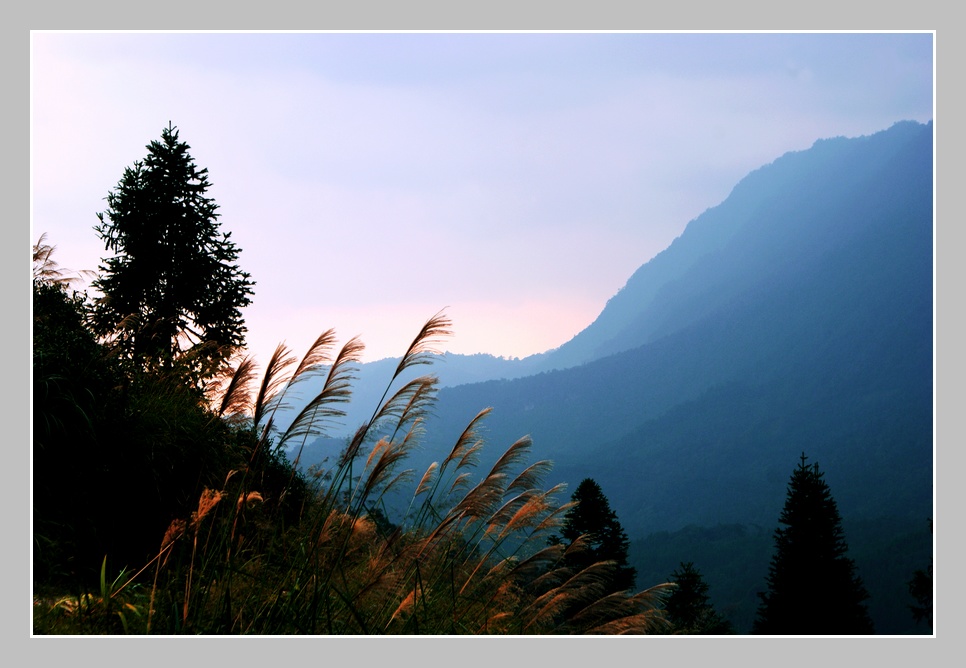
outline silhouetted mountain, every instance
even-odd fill
[[[537,372],[545,355],[540,354],[521,359],[517,358],[509,359],[486,354],[464,355],[446,352],[429,356],[430,363],[425,365],[415,365],[403,371],[392,386],[394,390],[420,375],[431,374],[437,376],[441,388],[477,383],[496,378],[503,379],[520,378]],[[329,436],[338,441],[354,433],[359,426],[371,418],[398,366],[401,358],[387,358],[358,365],[352,385],[352,401],[339,407],[347,414],[343,417],[331,420]],[[325,380],[323,374],[307,378],[293,388],[284,405],[277,412],[275,423],[279,425],[288,425],[305,403],[322,390]]]
[[[787,154],[743,178],[726,200],[695,219],[667,249],[640,268],[589,327],[561,348],[525,362],[539,374],[443,388],[420,455],[408,464],[421,473],[431,460],[440,460],[479,409],[493,405],[486,432],[490,461],[523,434],[534,437],[534,457],[555,460],[552,482],[576,483],[589,476],[601,484],[632,541],[657,531],[678,531],[687,526],[736,524],[776,527],[789,474],[803,451],[822,467],[847,528],[861,521],[877,526],[875,539],[847,537],[852,551],[868,554],[876,544],[889,544],[889,526],[900,532],[932,515],[933,297],[933,125],[903,122],[872,136],[819,140],[808,150]],[[698,564],[713,573],[717,564]]]
[[[818,140],[811,149],[786,155],[747,176],[722,204],[697,217],[671,246],[638,270],[589,328],[541,361],[546,367],[585,363],[514,380],[501,380],[441,390],[435,420],[428,425],[425,461],[413,462],[417,470],[446,450],[481,407],[493,406],[486,435],[492,457],[524,433],[534,438],[534,456],[555,460],[553,482],[593,478],[601,484],[631,538],[690,526],[736,523],[775,527],[789,473],[802,451],[821,465],[847,526],[874,521],[877,544],[889,543],[890,525],[900,532],[932,515],[932,272],[932,124],[903,123],[869,137]],[[871,537],[849,541],[853,552],[870,553]]]
[[[639,270],[590,328],[547,358],[577,351],[621,351],[575,367],[513,380],[492,381],[440,391],[437,424],[428,427],[430,441],[443,449],[483,405],[496,408],[488,421],[494,450],[524,434],[533,435],[536,454],[556,460],[556,471],[566,479],[595,477],[614,501],[629,532],[675,528],[697,521],[770,522],[779,509],[789,468],[803,449],[823,466],[845,516],[852,510],[913,513],[922,518],[931,512],[932,394],[932,124],[905,122],[866,138],[820,140],[809,150],[788,154],[744,178],[725,202],[695,219],[672,245]]]
[[[591,325],[557,350],[550,351],[541,363],[544,369],[569,367],[651,342],[684,328],[778,276],[787,282],[801,274],[815,271],[814,263],[829,251],[869,231],[868,226],[885,228],[889,221],[869,218],[875,201],[886,207],[889,199],[897,200],[914,185],[925,187],[924,193],[931,197],[931,152],[925,158],[928,163],[911,165],[904,173],[889,173],[891,163],[900,158],[907,142],[925,138],[931,147],[931,125],[904,122],[874,136],[855,139],[837,138],[817,141],[810,150],[790,153],[746,176],[723,203],[696,218],[670,246],[636,271]],[[890,179],[920,181],[890,193]]]

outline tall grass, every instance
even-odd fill
[[[371,417],[324,466],[308,477],[298,472],[305,445],[343,415],[363,347],[355,338],[336,352],[334,332],[322,334],[299,361],[280,344],[259,379],[252,359],[242,359],[208,393],[212,414],[245,436],[247,465],[229,472],[217,489],[205,488],[190,516],[173,519],[152,560],[126,582],[105,586],[95,608],[112,621],[99,632],[119,632],[117,612],[124,612],[122,632],[173,634],[500,634],[651,633],[667,628],[660,606],[666,583],[640,592],[609,593],[606,584],[616,564],[602,561],[576,573],[567,566],[566,551],[583,549],[581,539],[570,546],[547,544],[570,504],[556,501],[564,486],[543,487],[551,462],[527,463],[532,443],[526,436],[511,444],[487,472],[477,476],[478,454],[485,444],[478,434],[490,409],[483,410],[471,421],[448,453],[422,473],[403,468],[407,457],[419,441],[435,398],[437,379],[431,374],[401,383],[403,370],[428,362],[439,337],[448,334],[449,320],[439,313],[428,321],[408,348]],[[322,388],[284,429],[274,422],[279,408],[290,403],[306,379],[325,377]],[[390,522],[383,502],[389,494],[410,499],[401,519]],[[38,624],[56,632],[58,627],[42,615]],[[60,624],[69,615],[61,602]],[[273,469],[266,462],[287,463]]]

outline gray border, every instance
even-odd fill
[[[840,29],[936,30],[937,80],[953,84],[937,97],[936,332],[936,435],[937,507],[949,508],[959,498],[951,477],[962,459],[949,421],[941,421],[955,406],[953,379],[961,364],[943,344],[958,340],[963,332],[950,296],[953,285],[962,285],[961,271],[951,261],[960,233],[949,201],[938,194],[953,191],[953,147],[961,144],[958,64],[964,61],[951,14],[920,2],[908,10],[844,6],[841,2],[782,7],[763,2],[650,5],[621,3],[531,2],[464,3],[446,2],[376,2],[365,0],[351,4],[329,3],[306,10],[301,3],[269,3],[250,12],[225,4],[207,5],[177,1],[158,6],[116,2],[82,3],[39,2],[22,6],[4,22],[5,80],[14,91],[3,111],[6,128],[14,128],[14,147],[4,152],[6,182],[17,196],[11,214],[15,220],[29,219],[29,134],[29,30],[34,29],[234,29],[281,30],[655,30],[659,29],[720,30],[813,30]],[[943,579],[945,597],[937,595],[937,634],[935,638],[881,639],[775,639],[740,637],[732,639],[658,638],[560,639],[381,639],[378,646],[355,639],[294,639],[286,645],[284,659],[313,661],[365,657],[366,662],[405,655],[421,663],[481,664],[510,659],[509,649],[543,662],[561,660],[567,665],[600,663],[601,659],[704,661],[722,658],[723,642],[739,642],[729,649],[742,664],[769,665],[779,656],[784,665],[802,665],[847,654],[847,660],[884,661],[886,665],[941,663],[940,656],[955,655],[951,641],[958,625],[959,578],[954,560],[936,554],[936,571]],[[29,469],[29,449],[18,447],[20,433],[29,439],[29,387],[27,392],[8,392],[7,419],[15,424],[15,438],[10,441],[6,512],[13,517],[15,549],[5,554],[4,617],[9,653],[18,658],[24,649],[54,660],[81,660],[84,648],[112,664],[134,660],[141,664],[194,663],[244,659],[243,666],[278,658],[281,639],[204,639],[202,644],[151,652],[167,639],[118,640],[105,643],[92,638],[52,640],[30,638],[30,621],[23,619],[23,605],[30,589],[29,577],[17,576],[29,572],[29,519],[29,478],[11,473]],[[29,313],[29,270],[20,254],[31,243],[29,226],[13,223],[13,244],[5,244],[3,265],[9,300],[18,313]],[[936,512],[937,548],[947,557],[960,548],[957,530],[943,531],[956,515]],[[20,320],[5,336],[20,350],[29,348],[29,324]],[[500,642],[479,652],[466,642]],[[16,362],[17,374],[30,375],[29,363]],[[649,646],[621,644],[651,641]],[[96,646],[78,646],[82,642],[96,642]],[[940,365],[938,351],[947,353]]]

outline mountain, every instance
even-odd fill
[[[694,219],[667,249],[638,269],[592,324],[565,345],[517,367],[528,374],[442,388],[420,454],[408,464],[421,473],[431,461],[443,458],[471,418],[488,405],[484,467],[523,434],[533,437],[533,457],[555,461],[550,483],[596,479],[632,540],[694,526],[776,526],[790,474],[803,452],[821,466],[840,511],[848,540],[851,527],[860,533],[849,545],[859,555],[878,555],[879,546],[908,544],[909,526],[924,526],[933,510],[933,123],[902,122],[869,137],[821,139],[807,150],[789,153],[743,178],[725,201]],[[918,535],[914,549],[869,557],[864,567],[879,574],[889,571],[880,561],[928,553],[928,539]],[[879,598],[895,597],[903,582],[879,589]],[[901,600],[893,600],[890,620],[906,613]],[[717,574],[723,565],[697,565]],[[747,579],[756,575],[741,571],[731,577]]]
[[[515,358],[510,359],[486,354],[464,355],[446,352],[428,355],[429,364],[413,366],[403,371],[393,384],[394,389],[421,375],[432,374],[438,378],[438,387],[443,388],[483,382],[493,379],[513,379],[533,374],[541,369],[545,354],[538,354],[521,359]],[[395,372],[401,358],[387,358],[357,365],[352,386],[352,401],[339,407],[346,415],[329,425],[329,437],[338,440],[352,435],[359,426],[371,418]],[[321,392],[326,378],[322,374],[304,380],[292,389],[291,394],[277,411],[275,424],[288,425],[310,398]]]
[[[652,342],[702,318],[731,299],[739,298],[776,275],[793,279],[792,272],[812,272],[815,261],[834,248],[867,231],[867,225],[887,226],[887,221],[868,217],[876,201],[883,205],[901,198],[906,189],[886,193],[892,179],[913,179],[923,195],[931,196],[931,152],[924,156],[925,164],[915,163],[905,174],[889,173],[890,165],[901,158],[908,142],[918,140],[931,146],[932,125],[902,121],[883,133],[856,139],[836,138],[817,141],[810,150],[790,153],[746,176],[725,201],[696,218],[668,248],[637,270],[591,325],[566,344],[546,355],[543,368],[565,368]]]
[[[435,424],[429,424],[427,450],[443,449],[482,406],[495,407],[488,421],[491,445],[495,450],[525,434],[533,436],[535,453],[553,459],[566,480],[599,475],[623,507],[629,528],[638,531],[676,528],[695,521],[771,521],[782,498],[787,473],[802,451],[821,462],[833,487],[840,480],[843,509],[930,514],[932,493],[932,124],[904,122],[871,136],[822,140],[806,151],[790,153],[744,178],[724,202],[695,219],[668,248],[638,270],[589,328],[546,358],[548,367],[589,357],[586,363],[525,377],[442,389]],[[701,480],[699,494],[688,489]]]
[[[441,390],[435,420],[428,424],[424,460],[413,463],[417,471],[441,456],[480,407],[493,406],[486,435],[492,458],[524,433],[533,436],[534,456],[555,461],[551,483],[592,477],[601,485],[632,541],[660,532],[738,524],[774,528],[784,500],[788,478],[801,453],[820,464],[841,512],[848,542],[861,573],[868,573],[871,610],[880,633],[924,632],[908,628],[904,576],[891,565],[919,563],[931,552],[931,538],[924,528],[933,510],[933,125],[904,122],[871,136],[820,140],[807,150],[787,154],[743,178],[724,202],[695,219],[667,249],[640,268],[585,331],[541,360],[544,373]],[[699,564],[751,591],[761,587],[765,573],[750,572],[746,566],[720,563]],[[731,602],[738,623],[755,612],[745,600]]]

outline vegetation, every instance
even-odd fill
[[[280,345],[261,373],[253,359],[241,356],[245,330],[240,314],[254,283],[237,267],[238,248],[220,230],[205,171],[196,168],[173,126],[110,194],[97,231],[113,252],[93,284],[106,295],[94,302],[57,266],[43,236],[33,249],[33,482],[34,633],[238,634],[721,633],[727,624],[712,606],[706,574],[718,607],[735,627],[750,629],[757,601],[749,574],[765,572],[769,535],[759,508],[776,507],[784,476],[774,457],[810,441],[836,444],[828,450],[836,471],[846,471],[853,484],[841,491],[850,508],[854,560],[848,559],[839,514],[817,466],[801,466],[793,473],[755,633],[872,633],[856,562],[876,600],[906,622],[932,625],[931,549],[901,523],[896,508],[919,521],[931,461],[928,318],[900,318],[907,328],[869,327],[894,313],[930,314],[927,265],[908,260],[910,250],[929,250],[920,229],[930,198],[902,208],[889,201],[857,218],[888,221],[856,241],[875,259],[867,268],[850,251],[829,259],[829,271],[804,273],[811,282],[771,281],[742,306],[719,310],[710,296],[691,304],[668,292],[670,320],[692,322],[709,337],[672,338],[566,371],[456,389],[438,405],[434,375],[415,376],[450,323],[440,314],[430,320],[400,360],[382,368],[388,384],[360,403],[356,373],[362,346],[356,339],[339,349],[333,332],[325,332],[300,360]],[[553,472],[567,480],[593,475],[607,486],[627,526],[639,536],[653,527],[685,527],[650,535],[628,565],[628,538],[596,480],[584,479],[569,503],[557,503],[563,485],[546,488],[547,461],[527,465],[532,452],[529,438],[517,439],[501,457],[490,457],[479,433],[487,425],[494,441],[511,442],[519,432],[539,434],[558,462]],[[778,215],[811,235],[823,219],[829,228],[850,230],[837,215]],[[350,402],[369,407],[354,434],[332,433]],[[801,336],[814,323],[852,323],[836,338]],[[908,295],[893,308],[857,309],[870,295]],[[869,469],[863,444],[874,443],[886,460],[898,464]],[[466,427],[463,411],[496,402],[502,424],[481,411]],[[737,276],[771,275],[764,264],[745,274],[744,262],[722,256],[720,270],[739,264]],[[770,369],[771,379],[753,387],[742,381],[746,369]],[[787,357],[788,322],[809,354]],[[607,456],[587,470],[591,438]],[[672,581],[634,594],[634,581]],[[750,226],[744,239],[760,243],[762,227]],[[900,192],[901,172],[881,192]],[[741,519],[744,525],[684,526]],[[794,304],[795,317],[775,317]],[[866,490],[892,490],[886,499]]]
[[[855,571],[854,561],[845,556],[848,550],[836,504],[817,464],[807,466],[804,453],[788,484],[787,499],[779,520],[784,527],[775,530],[775,550],[767,578],[767,591],[761,594],[761,603],[753,630],[757,634],[809,635],[870,634],[875,632],[865,604],[868,594]]]
[[[253,281],[235,263],[240,252],[227,233],[220,233],[216,202],[204,195],[210,186],[206,169],[198,169],[188,151],[189,145],[179,140],[178,130],[171,126],[162,130],[161,141],[150,142],[146,158],[126,169],[116,188],[107,195],[108,211],[98,214],[99,222],[95,229],[114,256],[106,259],[93,286],[103,293],[91,314],[95,331],[102,336],[113,336],[122,353],[142,364],[171,366],[175,360],[190,353],[191,367],[202,380],[215,372],[220,361],[245,344],[245,328],[240,309],[250,303]]]
[[[404,354],[371,418],[335,453],[304,476],[297,467],[305,444],[343,414],[363,344],[354,338],[335,353],[335,333],[325,331],[299,360],[280,344],[259,378],[253,358],[235,358],[201,386],[194,382],[198,361],[189,350],[166,357],[163,364],[142,364],[125,346],[97,337],[87,296],[69,289],[41,238],[34,250],[34,633],[43,634],[492,634],[652,633],[667,629],[660,606],[665,584],[635,593],[608,589],[616,564],[606,560],[575,569],[572,560],[587,544],[545,545],[571,505],[554,501],[564,486],[542,487],[550,462],[525,463],[531,444],[527,437],[514,442],[481,479],[473,474],[483,442],[478,433],[488,409],[474,417],[445,458],[418,477],[399,467],[421,438],[425,417],[435,399],[436,377],[428,375],[397,383],[404,370],[429,361],[438,338],[448,333],[449,322],[441,313],[429,320]],[[304,381],[324,377],[323,386],[288,425],[275,424],[276,411],[296,396]],[[409,483],[416,482],[406,511],[394,517],[385,500]]]
[[[698,569],[691,562],[683,563],[672,573],[670,579],[675,585],[665,603],[665,610],[668,622],[672,625],[674,632],[681,634],[712,635],[727,635],[735,633],[731,623],[716,611],[711,603],[707,593],[709,588]]]
[[[908,606],[917,625],[925,621],[931,632],[933,628],[933,568],[931,562],[926,569],[917,569],[907,584],[909,593],[916,602]],[[929,524],[931,532],[932,526],[931,518]]]
[[[561,534],[569,547],[580,541],[586,542],[588,548],[573,554],[568,558],[573,567],[584,568],[598,561],[613,561],[616,567],[607,588],[611,591],[629,590],[635,586],[636,570],[627,563],[629,543],[627,536],[598,483],[587,477],[578,486],[571,498],[573,506],[565,513]],[[558,542],[556,535],[550,542]]]

